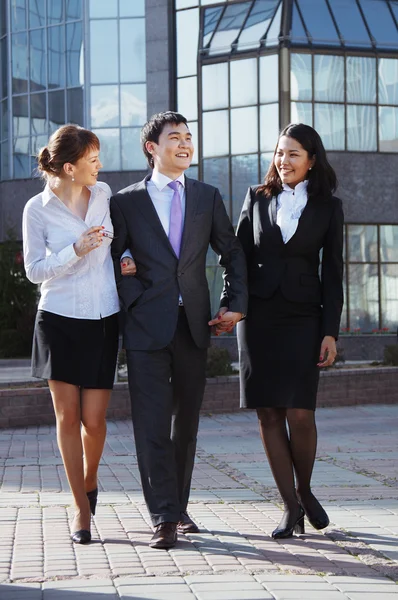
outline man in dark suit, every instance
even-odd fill
[[[140,133],[143,150],[153,171],[151,176],[122,190],[111,199],[111,213],[114,229],[112,248],[117,283],[124,319],[124,346],[126,350],[134,432],[144,497],[155,529],[150,545],[156,548],[169,548],[175,545],[177,533],[197,532],[198,528],[186,513],[194,461],[200,408],[204,394],[206,357],[210,339],[210,328],[215,327],[217,332],[222,332],[238,322],[246,311],[247,297],[245,257],[228,218],[219,191],[212,186],[185,177],[184,172],[190,165],[194,150],[186,119],[178,113],[166,112],[153,116]],[[220,265],[224,267],[224,290],[217,315],[211,321],[208,284],[206,278],[206,256],[209,244],[219,256]],[[131,251],[137,268],[135,277],[122,277],[120,267],[120,258],[127,249]]]

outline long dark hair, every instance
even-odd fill
[[[265,177],[264,184],[257,189],[257,193],[262,194],[268,197],[277,196],[283,189],[281,180],[277,171],[275,164],[275,155],[281,136],[287,136],[293,138],[301,145],[308,154],[310,159],[315,156],[315,162],[312,168],[307,174],[308,182],[308,199],[321,198],[327,199],[331,197],[337,187],[337,178],[335,172],[327,159],[325,148],[317,131],[310,126],[300,123],[298,124],[290,124],[282,130],[279,136],[272,162]]]

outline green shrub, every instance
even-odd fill
[[[384,364],[390,366],[398,366],[398,344],[393,344],[395,345],[386,345],[384,349]]]
[[[236,373],[231,364],[231,358],[229,352],[226,348],[215,346],[211,346],[208,350],[206,370],[206,377],[212,377],[230,375]]]

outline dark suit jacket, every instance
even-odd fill
[[[205,348],[210,344],[210,329],[207,323],[211,317],[209,291],[206,276],[206,259],[209,243],[220,257],[219,263],[225,270],[225,283],[221,305],[229,307],[230,311],[246,313],[247,307],[247,282],[245,257],[240,244],[235,235],[219,192],[216,188],[201,182],[186,178],[186,209],[180,257],[176,256],[165,232],[146,188],[147,179],[128,187],[112,197],[110,205],[115,237],[112,243],[112,256],[114,260],[115,273],[122,310],[125,314],[124,335],[124,345],[126,349],[149,351],[166,347],[172,339],[177,325],[179,296],[181,294],[193,339],[198,347]],[[138,270],[136,275],[123,277],[120,270],[120,257],[128,247],[131,251]]]
[[[270,199],[256,193],[258,186],[249,188],[242,210],[237,230],[237,234],[246,255],[248,270],[249,294],[265,298],[271,297],[278,287],[286,299],[290,301],[316,303],[322,305],[322,336],[331,335],[337,339],[343,302],[343,290],[342,286],[343,274],[343,223],[344,219],[341,200],[335,197],[326,200],[321,198],[309,200],[301,215],[296,232],[285,245],[276,218],[276,197]],[[321,277],[319,276],[320,252],[322,248]]]

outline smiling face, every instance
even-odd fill
[[[148,151],[152,155],[154,163],[154,169],[174,180],[180,176],[190,166],[194,151],[194,147],[192,141],[192,135],[186,124],[182,123],[178,124],[171,123],[167,123],[164,127],[159,137],[158,143],[151,141],[146,142],[146,147]]]
[[[74,184],[82,186],[92,186],[96,184],[99,170],[103,168],[103,166],[99,158],[99,148],[90,148],[84,155],[83,157],[77,160],[75,164],[67,163],[65,166],[65,171],[69,176],[74,178]]]
[[[309,169],[315,164],[315,157],[310,158],[307,151],[301,145],[298,141],[291,137],[287,136],[282,136],[279,140],[277,148],[274,157],[274,163],[281,180],[283,184],[287,184],[289,187],[294,188],[299,183],[303,181],[307,178]]]

